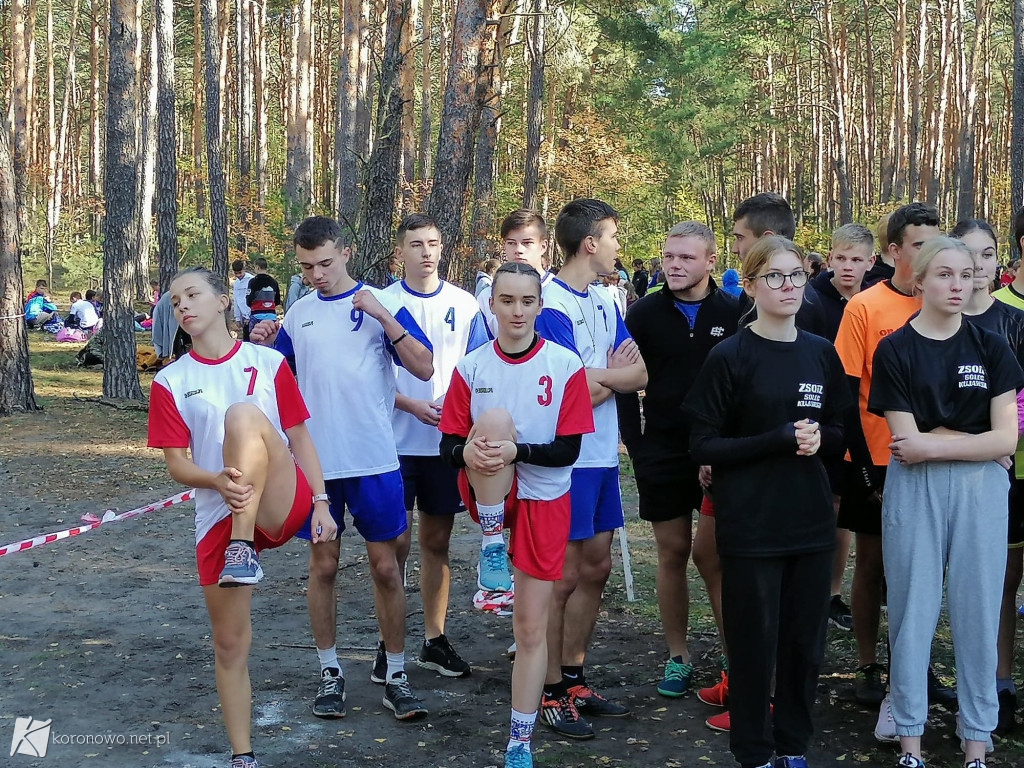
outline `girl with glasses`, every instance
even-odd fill
[[[995,685],[1000,598],[1005,566],[1010,457],[1017,443],[1017,390],[1024,386],[1024,374],[1004,338],[962,319],[977,277],[972,250],[960,240],[938,237],[928,240],[912,260],[915,288],[922,296],[921,312],[880,342],[873,359],[874,371],[868,403],[869,412],[884,416],[893,437],[882,511],[882,546],[888,589],[888,613],[891,653],[890,704],[903,755],[897,764],[910,768],[922,767],[921,739],[928,713],[927,664],[942,600],[944,576],[956,659],[961,745],[969,768],[983,768],[990,733],[997,725],[998,703]]]
[[[774,235],[761,238],[748,252],[743,263],[743,289],[756,305],[757,320],[713,348],[683,406],[692,421],[690,449],[696,463],[711,465],[715,482],[716,541],[721,561],[723,624],[730,655],[729,702],[731,717],[730,747],[742,768],[806,768],[804,754],[812,733],[811,711],[824,652],[835,530],[832,496],[822,457],[840,454],[843,448],[843,415],[852,402],[838,354],[827,340],[798,329],[795,322],[808,277],[800,248],[787,239]],[[776,679],[774,709],[770,703],[773,674]]]

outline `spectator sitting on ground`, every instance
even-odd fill
[[[72,327],[77,327],[88,332],[96,332],[102,328],[102,322],[97,314],[95,306],[89,301],[83,298],[81,292],[76,291],[70,294],[70,306],[65,325]]]
[[[58,317],[57,306],[49,300],[47,289],[38,285],[32,296],[25,304],[24,309],[25,322],[29,328],[40,328]]]
[[[48,289],[48,282],[44,279],[40,279],[36,281],[34,290],[25,297],[25,303],[29,302],[34,297],[38,295],[45,295],[45,293]]]
[[[151,281],[150,285],[151,287],[152,295],[150,301],[150,305],[155,307],[160,298],[159,283],[156,281]]]
[[[98,317],[102,318],[102,308],[103,298],[102,293],[90,289],[85,292],[85,300],[93,304],[93,305],[96,310]]]

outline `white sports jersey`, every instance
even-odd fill
[[[552,442],[556,436],[588,433],[593,430],[593,418],[586,376],[578,356],[558,345],[539,339],[537,345],[525,356],[513,359],[503,354],[495,341],[468,354],[458,363],[445,399],[440,428],[443,433],[467,436],[479,413],[492,408],[502,408],[508,411],[517,427],[517,442],[543,444]],[[522,499],[555,500],[569,491],[572,467],[545,467],[516,462],[517,496]]]
[[[429,294],[421,294],[411,289],[403,280],[387,287],[384,292],[395,296],[401,301],[430,341],[433,348],[433,375],[429,381],[422,381],[400,366],[395,366],[398,392],[412,398],[442,403],[457,362],[467,353],[489,341],[485,323],[473,295],[443,280],[436,290]],[[399,456],[439,456],[440,431],[436,427],[425,424],[411,414],[396,408],[393,412],[392,421]]]
[[[608,348],[615,349],[630,336],[612,298],[604,287],[592,285],[582,294],[555,278],[543,288],[543,308],[536,322],[537,333],[577,353],[586,368],[607,368]],[[613,396],[594,408],[595,432],[584,436],[580,455],[575,467],[618,467],[618,424],[615,400]]]
[[[430,344],[416,322],[394,294],[359,283],[347,292],[329,297],[313,292],[296,301],[284,318],[274,346],[290,360],[294,360],[299,387],[311,414],[308,427],[322,466],[325,480],[379,474],[395,470],[399,466],[391,420],[396,386],[392,363],[401,363],[380,323],[364,312],[353,308],[352,299],[357,290],[368,289],[409,333],[430,348]]]
[[[206,471],[219,472],[223,467],[224,416],[229,406],[239,402],[253,403],[264,413],[287,445],[288,439],[283,431],[306,420],[308,413],[290,368],[281,354],[275,350],[250,343],[237,342],[229,354],[217,360],[203,358],[191,352],[160,370],[151,384],[148,432],[148,446],[157,448],[170,447],[189,448],[195,464]],[[231,513],[217,490],[199,488],[195,498],[197,543],[218,522]]]
[[[496,318],[490,308],[490,299],[492,295],[492,285],[487,285],[476,298],[482,314],[486,321],[487,327],[491,338],[496,340],[498,331]],[[555,277],[551,272],[545,271],[542,275],[542,289]]]

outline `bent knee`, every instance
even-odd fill
[[[482,433],[488,440],[498,440],[505,439],[514,440],[516,436],[516,428],[513,418],[507,410],[500,408],[492,408],[484,411],[475,419],[470,438]]]
[[[243,430],[258,430],[266,420],[266,416],[257,406],[249,402],[238,402],[229,406],[225,412],[224,421],[225,433]]]

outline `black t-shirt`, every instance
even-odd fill
[[[920,432],[927,433],[939,426],[970,434],[979,434],[991,430],[990,403],[995,396],[1024,387],[1024,374],[1005,340],[996,334],[965,321],[958,332],[948,339],[936,340],[922,336],[909,322],[882,340],[874,353],[872,379],[868,402],[868,411],[883,417],[886,411],[912,412]]]
[[[964,314],[963,318],[975,325],[995,333],[1007,341],[1019,364],[1024,368],[1024,311],[996,299],[989,309],[979,315],[970,315]]]
[[[712,465],[718,551],[723,555],[766,556],[823,551],[834,546],[835,528],[832,495],[822,458],[842,454],[844,410],[854,405],[839,356],[830,342],[800,329],[795,342],[769,341],[746,328],[714,347],[684,402],[683,409],[691,418],[691,454],[696,463]],[[814,457],[798,456],[793,423],[807,417],[820,423],[822,444]]]
[[[862,284],[864,289],[884,280],[891,280],[895,273],[895,267],[891,266],[884,262],[880,255],[876,255],[875,262],[871,268],[866,273]]]
[[[266,273],[260,273],[251,278],[246,291],[246,304],[251,308],[257,297],[263,299],[262,289],[272,289],[273,295],[274,306],[279,306],[281,302],[279,283],[270,275]]]

